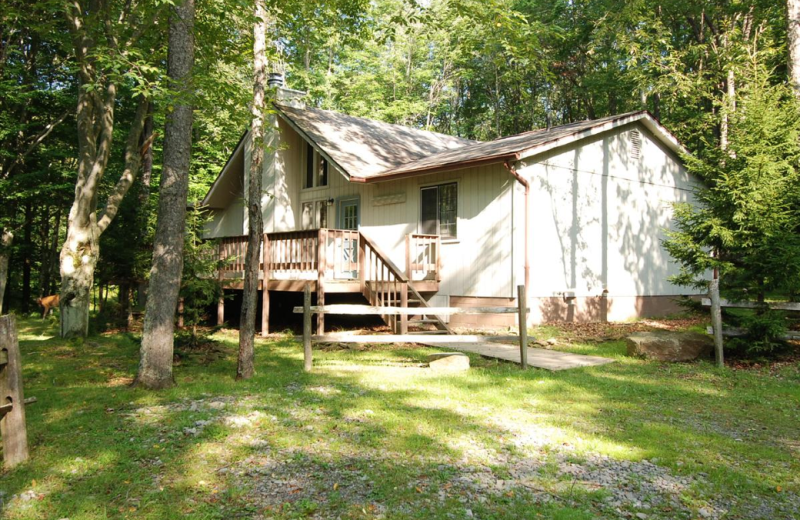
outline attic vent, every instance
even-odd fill
[[[640,131],[636,130],[632,130],[630,134],[631,146],[631,150],[630,154],[631,158],[635,159],[639,159],[641,154],[641,147],[642,143]]]

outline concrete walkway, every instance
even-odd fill
[[[615,361],[608,358],[576,354],[537,348],[528,348],[527,358],[529,366],[554,371],[590,366],[603,365]],[[486,341],[478,343],[455,343],[439,344],[420,342],[428,346],[478,354],[487,357],[501,359],[520,364],[519,346]]]

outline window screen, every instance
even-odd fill
[[[421,189],[421,208],[420,229],[422,234],[438,234],[438,187],[431,187]]]
[[[443,185],[421,188],[420,232],[424,234],[437,234],[447,238],[455,238],[457,234],[457,183],[451,183]]]

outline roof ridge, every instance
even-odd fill
[[[365,121],[399,129],[420,133],[466,141],[465,145],[485,142],[435,131],[421,129],[406,125],[395,123],[391,123],[375,119],[353,115],[343,112],[315,107],[308,106],[301,108],[294,107],[284,104],[276,102],[274,104],[282,109],[299,110],[308,110],[328,113],[355,120]]]

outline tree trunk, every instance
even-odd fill
[[[239,339],[240,346],[236,379],[248,379],[254,375],[254,344],[256,317],[257,313],[259,250],[263,234],[263,223],[261,209],[261,200],[264,147],[264,112],[267,62],[266,53],[267,16],[263,0],[255,0],[254,47],[254,93],[252,109],[251,138],[252,157],[248,183],[248,242],[245,261],[245,275]]]
[[[10,250],[13,240],[13,233],[7,229],[3,229],[0,235],[0,315],[3,314],[5,300],[4,298],[8,277]]]
[[[800,0],[787,0],[787,15],[788,24],[787,45],[789,54],[788,58],[789,80],[796,96],[800,99]]]
[[[22,257],[22,296],[21,309],[24,315],[30,311],[31,295],[32,248],[33,249],[32,243],[33,213],[33,207],[32,203],[29,199],[25,204],[25,214],[24,212],[25,221],[23,226]]]
[[[96,215],[94,211],[89,212],[88,219],[76,218],[77,213],[83,213],[82,207],[85,204],[82,197],[77,196],[70,214],[67,236],[60,253],[61,286],[59,306],[60,310],[60,334],[62,338],[85,337],[88,333],[88,321],[90,305],[90,294],[93,283],[93,275],[99,253]]]
[[[188,99],[192,93],[192,68],[194,61],[194,37],[193,32],[195,12],[194,0],[186,0],[175,7],[170,19],[168,57],[168,73],[173,87],[182,93],[167,121],[165,128],[163,171],[161,177],[157,228],[154,242],[153,263],[150,273],[150,296],[147,300],[139,369],[135,384],[152,389],[168,387],[174,383],[172,374],[174,321],[182,274],[186,208],[191,154],[192,104]]]

